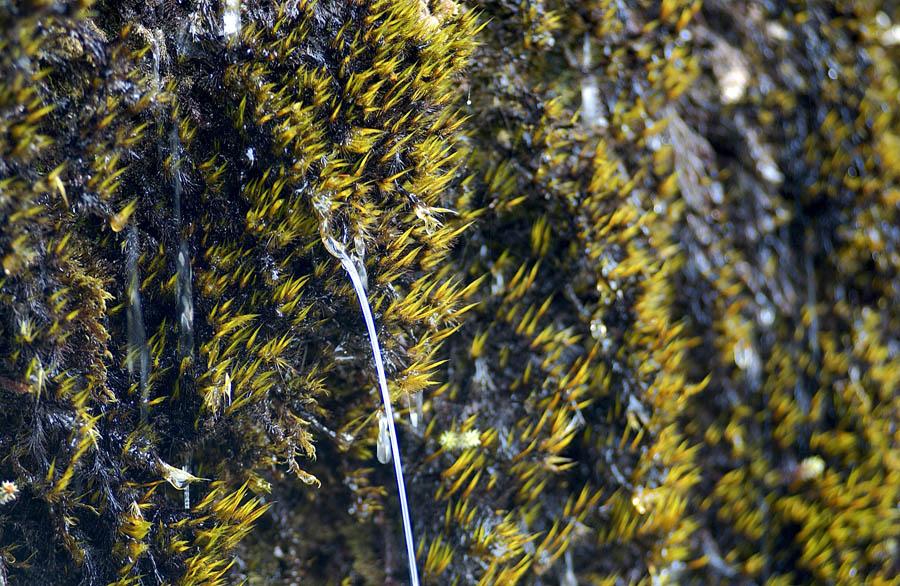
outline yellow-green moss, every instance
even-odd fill
[[[898,217],[900,46],[892,39],[900,14],[889,2],[672,0],[504,1],[402,0],[150,3],[31,0],[0,5],[0,478],[15,484],[15,498],[0,503],[0,583],[190,584],[389,583],[406,580],[392,475],[374,463],[379,399],[364,328],[351,283],[322,240],[339,241],[365,275],[395,404],[413,410],[424,395],[425,426],[414,429],[402,408],[402,446],[424,584],[893,583],[898,570],[900,306]],[[223,27],[223,11],[237,5],[240,26]]]

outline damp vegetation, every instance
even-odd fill
[[[0,0],[0,585],[560,584],[564,586],[648,584],[898,584],[900,547],[900,8],[888,0],[584,0],[194,0]]]

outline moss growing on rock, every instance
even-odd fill
[[[898,135],[897,10],[881,2],[498,1],[91,2],[9,1],[0,8],[0,399],[0,582],[14,584],[191,584],[390,583],[407,581],[394,479],[376,460],[381,406],[366,333],[352,284],[330,250],[343,249],[368,289],[400,432],[421,576],[425,584],[891,583],[897,573],[898,421]]]

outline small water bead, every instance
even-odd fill
[[[599,118],[599,100],[600,102],[599,87],[595,75],[585,75],[582,79],[581,87],[582,109],[582,123],[587,126],[594,126]]]
[[[418,429],[419,424],[424,420],[423,411],[423,394],[420,390],[416,392],[407,394],[407,404],[409,411],[410,422],[413,429]]]
[[[565,565],[565,572],[560,582],[561,586],[578,586],[578,581],[575,572],[571,550],[567,550],[564,557]]]
[[[354,238],[354,254],[349,255],[352,260],[363,286],[363,289],[368,293],[368,277],[365,262],[366,249],[365,242],[362,236],[358,234]]]
[[[735,363],[738,368],[746,373],[748,378],[754,386],[759,380],[762,366],[760,357],[757,352],[752,343],[745,339],[741,339],[734,347],[733,353]]]
[[[592,337],[597,340],[599,340],[605,337],[608,331],[606,326],[600,319],[596,319],[591,321],[590,328]]]
[[[742,339],[734,347],[733,353],[736,366],[742,370],[746,370],[751,366],[752,358],[752,349],[747,341]]]

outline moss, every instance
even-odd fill
[[[722,185],[727,223],[754,227],[715,239],[730,270],[717,267],[704,280],[714,291],[696,310],[714,316],[715,346],[698,347],[696,357],[715,366],[711,388],[728,389],[719,400],[705,392],[686,426],[709,460],[719,463],[707,469],[699,496],[703,521],[716,540],[702,547],[697,578],[723,576],[776,583],[890,583],[897,566],[889,560],[897,544],[888,526],[896,523],[897,469],[890,422],[899,407],[889,390],[895,383],[879,376],[896,372],[895,309],[896,255],[879,248],[897,210],[877,202],[895,181],[889,161],[877,152],[897,122],[894,112],[881,106],[883,88],[895,86],[897,72],[888,49],[878,42],[886,7],[843,3],[805,7],[791,5],[775,10],[745,8],[754,20],[743,24],[728,14],[733,8],[709,2],[709,18],[720,25],[713,40],[743,54],[753,83],[744,100],[708,109],[704,120],[730,129],[734,137],[725,148],[713,145],[715,173],[728,175]]]
[[[381,405],[354,288],[329,249],[343,248],[366,282],[399,421],[421,573],[427,584],[891,583],[897,570],[898,313],[898,45],[889,37],[900,15],[889,3],[832,1],[764,3],[681,0],[489,1],[96,2],[44,0],[0,5],[0,440],[0,582],[35,584],[393,583],[407,581],[394,479],[375,459]]]

